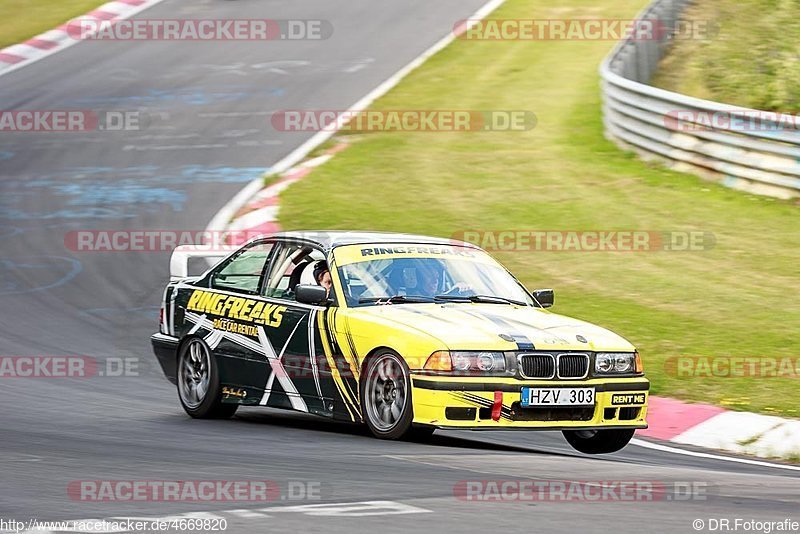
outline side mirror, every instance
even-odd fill
[[[314,305],[320,305],[326,303],[328,299],[327,291],[324,287],[312,284],[300,284],[295,287],[295,299],[300,303]]]
[[[540,304],[542,308],[548,308],[553,306],[554,302],[554,289],[539,289],[533,291],[532,294],[535,299]]]

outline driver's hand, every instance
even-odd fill
[[[446,294],[460,293],[471,292],[472,288],[469,284],[462,282],[454,284],[451,288]]]

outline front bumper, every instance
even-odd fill
[[[412,393],[415,424],[445,428],[480,429],[507,429],[520,428],[549,430],[603,428],[647,428],[646,418],[649,393],[649,381],[644,377],[554,381],[550,380],[521,380],[513,378],[447,377],[412,374]],[[521,408],[520,401],[522,387],[595,387],[596,400],[594,407],[541,407]],[[501,403],[499,417],[493,418],[492,413],[496,397]]]

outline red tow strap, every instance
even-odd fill
[[[503,399],[503,392],[497,389],[494,393],[494,403],[492,407],[491,418],[495,421],[499,421],[501,414]]]

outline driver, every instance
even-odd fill
[[[422,295],[429,296],[434,296],[439,294],[439,270],[434,268],[422,267],[417,270],[417,287]]]
[[[327,291],[327,296],[330,297],[330,295],[332,284],[332,280],[328,265],[324,260],[320,260],[315,265],[313,271],[313,276],[318,285],[324,287]]]
[[[444,292],[440,291],[441,282],[443,278],[443,270],[441,267],[437,268],[433,267],[424,266],[417,269],[417,287],[423,296],[452,295],[471,291],[471,287],[467,284],[463,282],[459,282],[455,284],[448,290]]]

